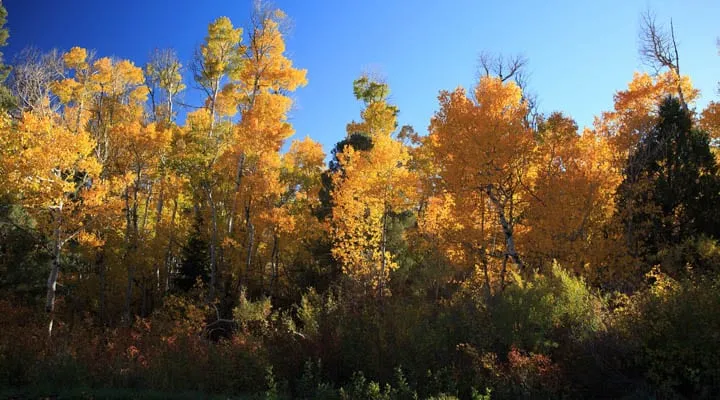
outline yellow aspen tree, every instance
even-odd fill
[[[252,272],[255,254],[261,247],[271,254],[267,258],[272,258],[279,226],[278,207],[284,190],[280,181],[281,160],[280,150],[287,139],[295,133],[287,118],[293,103],[289,93],[306,84],[306,70],[296,68],[286,54],[284,33],[287,17],[282,11],[258,2],[252,12],[247,44],[242,59],[242,67],[230,76],[232,83],[228,88],[228,95],[236,100],[239,121],[234,128],[230,146],[220,163],[225,171],[233,171],[224,187],[227,245],[226,254],[240,261],[234,263],[238,268],[233,271],[237,289],[243,284],[246,277]],[[265,268],[258,271],[262,280]],[[239,230],[237,220],[243,221]]]
[[[193,68],[195,81],[203,90],[206,96],[205,107],[190,114],[186,123],[189,128],[185,131],[197,137],[187,140],[199,145],[196,155],[191,156],[196,165],[189,166],[189,172],[192,176],[191,181],[199,195],[196,200],[197,204],[202,201],[208,206],[210,215],[210,272],[209,299],[214,298],[218,284],[218,276],[219,246],[221,242],[221,217],[219,209],[222,201],[217,192],[225,171],[218,171],[217,162],[227,150],[231,131],[229,117],[236,113],[236,103],[228,79],[242,68],[242,58],[245,48],[242,44],[242,29],[234,27],[229,18],[220,17],[208,26],[208,33],[196,56]]]
[[[95,143],[88,133],[83,130],[74,133],[63,121],[65,115],[47,114],[42,116],[26,112],[15,125],[5,121],[2,128],[0,143],[3,148],[0,152],[4,155],[1,168],[4,174],[5,190],[17,194],[18,201],[37,224],[37,228],[49,241],[49,250],[53,257],[47,282],[46,311],[51,314],[48,334],[52,335],[57,287],[61,270],[62,258],[66,245],[82,233],[95,213],[99,212],[103,190],[100,179],[101,165],[94,156]],[[78,110],[71,110],[71,115]]]
[[[488,256],[498,256],[503,261],[499,276],[501,289],[505,283],[507,261],[511,259],[521,271],[525,266],[516,244],[519,227],[518,221],[527,205],[530,194],[528,190],[534,147],[533,133],[526,122],[527,105],[523,99],[521,89],[513,82],[490,76],[482,76],[474,90],[473,97],[469,97],[463,89],[457,89],[453,92],[442,92],[439,97],[440,109],[431,120],[429,141],[443,186],[454,199],[453,204],[465,208],[466,223],[474,227],[482,235],[469,242],[467,252],[471,252],[470,260],[481,263],[488,295],[490,291]],[[499,255],[494,251],[494,244],[498,242],[494,233],[500,233],[504,246]]]
[[[158,134],[154,126],[146,127],[144,123],[145,111],[148,90],[144,83],[143,70],[129,61],[100,58],[92,63],[93,74],[90,80],[94,94],[92,98],[92,111],[88,128],[97,142],[96,154],[103,166],[102,179],[108,182],[109,195],[117,200],[114,210],[119,212],[115,221],[124,221],[120,236],[124,250],[117,263],[120,268],[126,270],[127,277],[126,282],[124,316],[127,322],[131,321],[131,305],[138,267],[142,264],[141,249],[144,239],[140,228],[144,226],[143,204],[150,199],[152,189],[147,179],[151,174],[149,170],[159,156],[157,152],[148,149],[163,141],[163,134]],[[120,231],[106,231],[101,237],[113,234]],[[107,285],[103,279],[102,286]]]
[[[453,194],[438,187],[437,192],[422,200],[424,204],[418,214],[417,245],[430,252],[434,269],[431,273],[432,284],[437,298],[440,288],[456,280],[466,278],[468,272],[474,270],[476,262],[482,262],[484,267],[489,261],[485,255],[481,255],[477,249],[486,248],[491,254],[493,245],[491,232],[497,231],[492,228],[492,222],[486,208],[486,204],[476,201],[472,201],[468,196],[462,196],[458,202]],[[487,290],[491,289],[489,272],[485,268],[483,278],[488,282]],[[480,260],[476,259],[477,254],[485,258]]]
[[[411,209],[418,190],[416,179],[408,168],[409,153],[403,143],[391,137],[396,128],[397,108],[387,103],[388,86],[367,77],[360,77],[354,84],[355,94],[358,99],[364,101],[366,106],[361,115],[362,121],[348,124],[348,135],[361,133],[369,137],[373,147],[366,151],[358,151],[347,145],[337,156],[341,170],[333,176],[333,209],[331,222],[333,243],[332,253],[342,266],[344,273],[374,291],[381,297],[386,290],[386,283],[390,272],[398,267],[392,254],[387,247],[388,224],[390,216]]]
[[[86,49],[78,47],[74,47],[62,56],[65,69],[72,73],[72,75],[51,84],[52,91],[63,105],[63,119],[68,129],[76,133],[84,130],[89,118],[91,114],[91,102],[97,88],[92,79],[95,71],[92,69],[91,58]],[[101,149],[98,146],[96,153]]]
[[[173,253],[178,217],[177,209],[180,190],[184,182],[181,175],[177,174],[173,167],[174,160],[172,156],[174,149],[170,146],[166,146],[164,150],[157,154],[158,162],[156,168],[158,172],[151,184],[157,193],[154,200],[154,209],[155,215],[153,240],[155,249],[163,253],[164,257],[157,257],[153,260],[157,294],[169,291],[169,276],[170,260]],[[183,67],[173,49],[155,49],[145,67],[146,84],[150,101],[151,120],[156,123],[156,130],[167,130],[169,139],[179,136],[177,127],[174,119],[176,115],[175,106],[176,97],[186,88],[182,77]],[[171,206],[166,209],[166,203]],[[168,220],[164,219],[167,213]]]
[[[105,315],[105,296],[108,272],[119,280],[118,271],[109,271],[108,266],[127,271],[124,316],[129,322],[134,288],[138,283],[143,287],[149,287],[147,266],[155,263],[149,256],[150,233],[154,222],[150,217],[153,209],[152,202],[158,200],[161,212],[162,196],[157,194],[158,189],[154,184],[161,175],[161,164],[170,144],[171,128],[165,120],[160,124],[146,124],[145,105],[149,91],[145,85],[143,70],[128,61],[103,58],[88,62],[84,49],[75,48],[65,55],[65,61],[72,73],[72,77],[56,83],[55,88],[64,107],[71,112],[81,108],[85,110],[83,117],[86,122],[76,126],[86,129],[96,142],[95,156],[102,165],[101,178],[108,188],[104,221],[93,228],[94,243],[106,243],[96,247],[96,258],[100,275],[100,314]],[[147,289],[143,289],[143,304],[147,303]],[[116,248],[124,249],[121,255],[116,253]],[[142,272],[140,280],[137,275],[138,268]]]
[[[537,143],[534,170],[533,194],[526,215],[527,232],[524,236],[522,247],[533,265],[544,270],[550,270],[555,259],[564,267],[579,273],[587,273],[586,266],[596,269],[607,265],[609,261],[607,251],[614,237],[609,230],[615,207],[614,194],[622,176],[612,169],[612,149],[606,138],[598,136],[592,130],[586,130],[580,135],[573,120],[559,113],[553,113],[546,119],[540,120],[536,137]]]
[[[154,198],[153,184],[160,174],[159,163],[162,155],[166,152],[170,142],[170,130],[159,128],[155,123],[145,124],[140,121],[117,125],[113,130],[113,135],[117,137],[116,155],[114,170],[118,173],[112,177],[117,198],[122,202],[125,223],[124,238],[127,248],[122,260],[128,269],[125,310],[126,318],[130,316],[135,282],[141,282],[144,299],[143,303],[147,303],[146,292],[155,254],[150,247],[152,240],[153,210],[150,205]]]
[[[174,50],[168,49],[159,50],[157,48],[151,55],[149,60],[145,67],[145,73],[151,109],[151,117],[154,122],[164,122],[167,124],[171,124],[175,116],[175,99],[185,88],[182,75],[183,66],[178,59]]]
[[[320,205],[319,195],[325,155],[321,144],[307,137],[302,140],[293,140],[287,153],[283,154],[280,176],[283,192],[270,217],[270,227],[271,239],[270,254],[271,294],[276,295],[284,288],[289,289],[281,274],[282,267],[294,265],[300,262],[308,263],[312,256],[309,249],[313,241],[319,239],[326,231],[321,223],[314,214],[314,210]]]
[[[115,131],[118,127],[143,117],[143,105],[147,91],[143,83],[142,71],[128,61],[105,58],[93,60],[86,50],[77,47],[62,55],[66,70],[65,78],[52,84],[51,89],[60,101],[62,112],[59,118],[66,129],[78,136],[88,135],[94,145],[92,149],[95,160],[101,167],[99,174],[93,178],[92,186],[105,187],[107,191],[111,191],[113,178],[117,174],[116,155],[123,137],[118,138]],[[93,231],[96,238],[102,241],[107,230],[97,229]],[[101,274],[101,310],[104,296],[104,274]],[[112,192],[103,194],[103,201],[107,202],[112,196]],[[100,214],[110,214],[114,209],[107,207]],[[89,233],[87,222],[82,236],[87,237]],[[105,220],[115,220],[108,216]],[[104,273],[104,265],[100,268]],[[126,240],[127,248],[130,242]]]

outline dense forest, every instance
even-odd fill
[[[426,135],[396,122],[402,105],[391,104],[389,86],[381,77],[366,74],[349,83],[347,93],[364,106],[359,116],[348,115],[347,131],[328,156],[311,138],[289,141],[295,132],[289,120],[294,90],[307,84],[305,72],[287,57],[284,36],[287,18],[281,10],[257,4],[243,31],[224,16],[210,23],[193,60],[180,60],[172,49],[156,50],[144,66],[77,47],[64,51],[26,50],[0,67],[0,361],[0,394],[22,398],[50,396],[90,398],[292,398],[311,399],[714,398],[720,391],[720,178],[716,153],[720,129],[720,102],[697,109],[698,91],[681,71],[674,29],[645,14],[640,27],[640,54],[654,73],[635,72],[625,90],[615,92],[613,109],[598,113],[593,126],[582,129],[563,112],[539,113],[536,96],[527,91],[526,59],[486,53],[480,57],[475,87],[442,91]],[[189,90],[203,92],[201,104],[184,104],[178,95]],[[2,29],[0,45],[13,39]]]

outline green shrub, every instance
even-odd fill
[[[498,340],[505,345],[505,350],[514,345],[520,348],[540,353],[547,353],[558,346],[558,342],[568,336],[568,339],[580,341],[588,339],[603,328],[602,311],[603,301],[590,289],[582,278],[572,276],[555,262],[550,275],[537,275],[532,279],[523,283],[509,286],[506,290],[496,296],[491,312]]]
[[[655,269],[648,275],[655,280],[651,287],[633,296],[628,306],[618,312],[615,323],[620,335],[633,345],[637,351],[634,367],[643,372],[644,377],[661,397],[687,396],[693,398],[710,398],[720,392],[720,319],[720,279],[676,280]]]

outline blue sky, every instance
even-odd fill
[[[720,34],[720,0],[652,1],[568,1],[394,0],[279,0],[274,3],[293,19],[293,28],[287,39],[288,51],[296,66],[308,69],[309,85],[295,93],[296,105],[291,116],[298,139],[308,135],[322,143],[327,151],[344,136],[346,123],[358,117],[361,106],[352,96],[352,82],[363,70],[382,72],[391,88],[391,100],[400,107],[400,125],[409,124],[424,133],[437,106],[438,90],[472,86],[476,78],[478,54],[482,51],[522,54],[530,60],[531,88],[539,96],[541,112],[560,110],[576,119],[580,126],[591,124],[594,116],[612,107],[612,93],[625,87],[635,71],[643,68],[638,56],[637,47],[640,13],[650,7],[662,21],[673,19],[680,47],[682,72],[690,76],[703,95],[700,106],[718,98],[717,83],[720,79],[720,57],[717,53],[716,39]],[[229,16],[235,25],[246,26],[251,8],[251,0],[65,0],[4,0],[9,15],[10,45],[5,51],[8,59],[25,46],[31,45],[44,50],[55,48],[66,50],[75,45],[95,49],[98,55],[126,58],[141,66],[153,48],[174,47],[185,65],[190,59],[194,48],[203,40],[208,22],[220,16]]]

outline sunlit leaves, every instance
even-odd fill
[[[657,116],[656,112],[657,106],[665,97],[677,94],[678,80],[672,70],[654,77],[646,73],[635,73],[626,90],[617,92],[614,97],[614,110],[602,114],[595,122],[595,128],[599,134],[607,136],[614,148],[616,156],[616,168],[620,168],[638,141],[640,133],[648,130],[654,125]],[[679,81],[687,104],[693,104],[700,92],[694,88],[687,76],[682,76]]]
[[[361,78],[355,82],[356,96],[367,103],[361,115],[363,121],[347,125],[348,135],[359,133],[369,136],[373,147],[366,151],[359,151],[348,145],[337,156],[340,169],[332,178],[334,187],[332,194],[334,202],[332,222],[332,234],[334,241],[333,254],[341,264],[345,273],[354,279],[382,293],[390,272],[398,267],[387,245],[388,220],[391,213],[400,213],[411,208],[418,189],[415,176],[407,167],[409,156],[407,148],[391,136],[396,127],[397,107],[387,104],[385,97],[388,93],[387,86],[375,82],[368,83]],[[363,85],[373,86],[378,92],[375,97],[358,94],[358,88]]]

